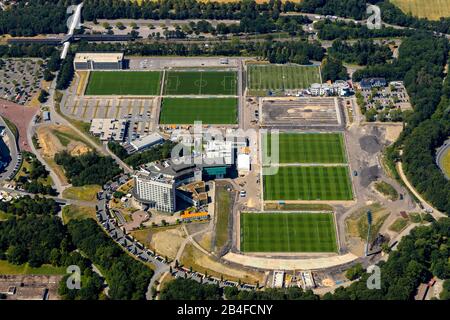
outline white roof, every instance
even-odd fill
[[[163,140],[163,137],[159,134],[155,132],[150,134],[130,142],[130,143],[135,149],[139,150],[148,146],[150,146],[159,142]]]
[[[123,60],[124,53],[76,53],[74,60],[75,63],[80,62],[86,62],[90,60],[97,62],[118,62],[122,60]]]
[[[250,155],[246,154],[238,154],[237,159],[237,164],[238,170],[244,170],[249,171],[250,169]]]

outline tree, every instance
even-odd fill
[[[340,80],[344,80],[348,79],[347,69],[343,66],[342,61],[336,59],[331,57],[328,57],[322,64],[322,79],[325,81],[331,80],[332,81]]]
[[[38,97],[38,101],[41,103],[45,103],[47,100],[48,95],[49,95],[47,91],[43,90],[41,90],[39,95]]]
[[[346,277],[350,280],[354,280],[360,278],[365,271],[361,263],[357,263],[346,271]]]

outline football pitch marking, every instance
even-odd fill
[[[345,140],[342,133],[322,133],[284,132],[279,134],[279,149],[273,152],[279,152],[279,163],[271,163],[261,169],[262,180],[262,201],[279,201],[283,200],[290,201],[353,201],[354,195],[353,185],[350,176],[346,151]],[[262,133],[260,139],[262,145],[261,150],[269,150],[260,157],[267,156],[271,151],[271,140],[268,136],[267,147]],[[277,172],[272,174],[275,167]]]
[[[176,95],[212,95],[210,96],[219,95],[229,95],[233,96],[237,95],[237,71],[168,71],[164,86],[163,94],[167,96]]]
[[[241,212],[239,217],[240,223],[240,251],[244,252],[263,253],[269,252],[280,253],[296,252],[337,253],[339,246],[337,240],[334,213],[330,212]]]

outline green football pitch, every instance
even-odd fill
[[[278,168],[278,173],[271,175],[263,175],[264,189],[264,200],[353,200],[352,187],[347,166],[284,166]]]
[[[278,148],[272,149],[272,138],[270,134],[262,136],[262,145],[268,156],[274,159],[273,154],[278,153],[278,163],[346,163],[344,143],[342,134],[338,133],[278,133]]]
[[[205,124],[237,124],[237,98],[164,98],[162,102],[160,121],[161,124],[192,124],[196,121],[201,121]]]
[[[318,66],[283,65],[248,65],[248,87],[250,91],[259,91],[293,89],[304,89],[309,87],[313,83],[320,83],[320,75]]]
[[[240,220],[241,237],[240,242],[240,249],[244,252],[337,252],[337,245],[333,213],[242,213]]]
[[[167,95],[237,95],[237,73],[233,71],[170,71],[165,74],[164,94]]]
[[[89,80],[85,94],[88,95],[159,95],[161,76],[161,72],[146,71],[142,72],[138,71],[96,71],[90,73]]]

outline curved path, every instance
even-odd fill
[[[311,259],[306,258],[300,259],[296,258],[292,259],[282,258],[273,258],[261,256],[262,257],[251,256],[230,252],[221,258],[231,262],[249,267],[270,270],[309,270],[324,269],[346,264],[358,259],[358,256],[351,253],[327,257],[309,258]]]
[[[443,146],[440,147],[437,152],[436,159],[437,164],[440,168],[444,175],[449,181],[450,179],[450,172],[446,172],[444,168],[444,159],[446,156],[450,158],[450,138],[444,142]]]
[[[446,215],[435,208],[424,199],[417,191],[412,185],[407,178],[403,170],[402,162],[398,162],[396,166],[400,177],[410,191],[419,199],[425,207],[426,209],[430,209],[433,211],[429,213],[437,220],[441,218],[447,217],[447,215]]]

